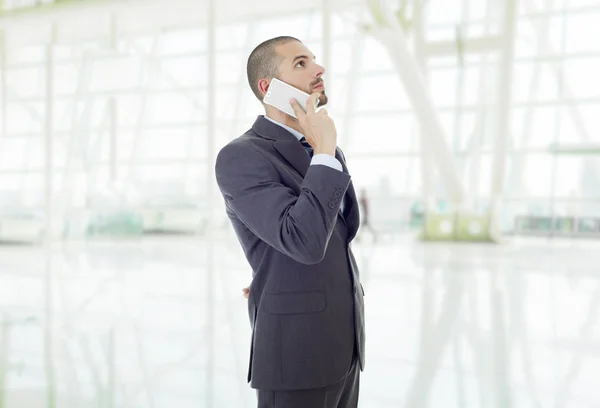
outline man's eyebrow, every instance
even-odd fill
[[[306,59],[310,58],[309,57],[305,55],[300,55],[295,57],[292,63],[294,63],[296,60],[305,58]],[[313,60],[316,60],[316,58],[313,54]]]

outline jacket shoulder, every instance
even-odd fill
[[[233,149],[238,148],[250,148],[254,147],[255,148],[259,146],[261,139],[255,131],[250,129],[243,134],[235,138],[230,141],[220,149],[221,151],[226,150],[233,148]]]
[[[215,165],[218,172],[224,165],[228,167],[235,163],[237,168],[246,168],[252,164],[255,168],[259,163],[270,162],[267,158],[269,146],[273,142],[261,137],[251,129],[240,136],[230,141],[224,146],[220,150],[217,155]],[[269,163],[269,168],[273,165]]]

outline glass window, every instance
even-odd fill
[[[355,99],[355,108],[357,112],[389,111],[401,110],[410,108],[410,104],[408,98],[398,77],[396,74],[378,75],[362,76],[357,79],[356,88],[356,94],[361,96]]]
[[[434,104],[439,107],[444,106],[455,105],[457,100],[457,86],[458,74],[457,70],[453,68],[447,69],[431,69],[429,77],[430,80],[429,85],[429,93]]]
[[[207,57],[203,55],[201,56],[191,56],[172,58],[161,60],[156,74],[152,80],[148,82],[149,89],[168,89],[182,87],[195,87],[207,85]]]
[[[197,121],[206,120],[206,101],[194,98],[190,95],[184,95],[180,93],[175,92],[171,93],[163,93],[147,96],[147,102],[145,114],[145,121],[149,124],[165,124],[199,122]]]
[[[450,144],[450,148],[455,151],[467,151],[475,148],[480,145],[481,125],[476,123],[476,114],[471,111],[463,111],[460,116],[459,127],[456,131],[452,130],[452,143]]]
[[[10,84],[9,97],[15,98],[16,95],[20,98],[39,97],[43,97],[45,93],[45,70],[41,67],[29,67],[27,68],[12,69],[6,71],[6,78],[7,84]]]
[[[150,68],[149,64],[143,64],[138,58],[129,58],[122,57],[118,58],[102,59],[94,62],[92,66],[91,79],[90,87],[92,91],[106,91],[118,89],[131,89],[137,87],[141,84],[148,83],[148,76],[150,72]]]
[[[206,142],[202,146],[201,141],[206,141],[206,133],[194,129],[166,128],[158,130],[146,130],[140,135],[137,146],[138,152],[137,157],[142,161],[153,159],[181,159],[189,157],[206,157]]]
[[[433,25],[443,23],[456,23],[460,22],[463,11],[464,4],[462,0],[432,0],[426,3],[426,9],[427,23]]]
[[[404,114],[394,114],[385,116],[373,115],[355,117],[351,122],[346,135],[344,147],[346,151],[359,154],[364,154],[382,152],[388,153],[395,152],[417,152],[418,146],[414,129],[414,120],[412,115]]]
[[[595,79],[600,71],[600,57],[591,57],[589,58],[575,58],[569,59],[564,62],[564,75],[565,82],[570,89],[574,98],[600,98],[600,81]]]
[[[532,197],[539,197],[550,198],[554,181],[552,170],[553,168],[553,156],[549,154],[533,153],[523,155],[524,163],[522,176],[516,180],[521,183],[523,190],[519,190],[516,186],[506,186],[517,191],[525,191],[526,195]],[[508,161],[507,174],[509,174],[514,165],[518,155],[513,153]]]
[[[23,44],[9,44],[9,45],[6,49],[6,61],[8,66],[20,64],[37,63],[42,63],[45,59],[45,47],[39,45]]]
[[[358,44],[351,39],[337,39],[333,42],[332,49],[332,58],[331,67],[326,67],[326,76],[332,77],[336,77],[341,74],[346,74],[355,69],[360,68],[360,60],[362,60],[362,55],[360,58],[356,58],[359,63],[359,67],[353,66],[353,54],[363,48],[362,44]]]
[[[586,130],[587,136],[588,134],[592,142],[600,142],[600,103],[596,103],[592,104],[580,104],[573,106],[564,107],[564,114],[573,125],[575,127],[576,116],[580,117]],[[569,137],[567,136],[575,133],[570,129],[563,131],[561,128],[561,139]]]
[[[363,42],[361,50],[360,66],[361,72],[370,72],[393,71],[394,67],[391,60],[389,52],[384,45],[382,45],[380,41],[371,36],[367,36],[361,41]],[[391,73],[395,73],[395,71]]]
[[[513,119],[513,128],[511,133],[512,139],[512,147],[516,149],[547,147],[555,142],[557,135],[557,127],[560,123],[560,118],[557,116],[559,109],[555,107],[532,107],[519,108],[514,110]]]
[[[207,34],[205,29],[190,28],[189,29],[164,32],[159,38],[158,47],[162,55],[172,55],[203,51],[207,50]]]
[[[600,50],[600,45],[597,40],[600,36],[600,26],[598,23],[600,20],[600,10],[583,13],[570,15],[567,19],[567,31],[566,37],[567,43],[566,52],[587,52]],[[595,5],[599,5],[597,1]]]
[[[9,170],[22,168],[25,161],[25,152],[28,146],[29,138],[21,137],[14,137],[10,138],[5,138],[0,141],[0,169],[5,170]]]
[[[252,29],[248,27],[251,25],[247,23],[231,23],[227,24],[219,24],[216,29],[216,50],[227,50],[243,48],[248,46],[249,32]]]
[[[558,66],[544,63],[521,62],[515,64],[514,73],[514,84],[512,88],[514,91],[514,101],[519,102],[531,101],[556,100],[558,97],[558,78],[557,73]]]
[[[594,6],[598,6],[598,1],[596,0],[562,0],[561,3],[564,2],[564,4],[568,6],[568,9],[571,9],[575,10],[580,9],[584,7]]]
[[[404,195],[411,194],[418,195],[421,191],[421,172],[417,158],[405,157],[381,157],[359,158],[358,156],[346,155],[348,160],[348,165],[354,185],[357,190],[361,188],[366,188],[370,191],[376,191],[378,195]],[[372,165],[376,160],[377,166]]]
[[[35,132],[41,134],[44,124],[44,104],[37,102],[33,102],[21,103],[15,101],[7,103],[6,114],[6,122],[8,134],[23,133]]]
[[[320,32],[320,27],[314,26],[319,23],[316,20],[313,25],[309,24],[306,14],[297,13],[300,15],[277,17],[279,18],[271,18],[262,20],[254,26],[252,30],[254,39],[253,43],[258,44],[268,39],[282,35],[282,33],[297,38],[302,41],[310,41],[312,29],[317,31],[315,32]]]
[[[562,51],[563,43],[563,16],[555,17],[532,17],[524,19],[517,23],[516,57],[529,57],[541,55],[556,54]]]
[[[216,58],[216,68],[217,84],[232,84],[247,83],[246,64],[248,55],[243,55],[239,52],[234,53],[218,54]]]
[[[591,191],[587,189],[591,186],[585,186],[585,182],[599,183],[600,179],[598,178],[599,174],[596,169],[586,166],[586,159],[578,156],[560,155],[556,157],[557,172],[556,170],[556,184],[554,193],[557,197],[566,198],[576,197],[580,189],[587,197],[590,192],[592,196],[598,196],[600,193],[595,194]],[[584,169],[590,171],[589,175],[584,173]],[[587,188],[582,190],[582,187]]]

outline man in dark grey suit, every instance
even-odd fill
[[[349,246],[359,227],[359,207],[342,152],[338,149],[335,125],[324,108],[315,112],[314,104],[318,98],[321,106],[328,102],[322,77],[324,71],[304,44],[292,37],[277,37],[261,44],[250,54],[247,67],[250,87],[261,102],[274,77],[312,94],[304,111],[295,101],[290,101],[298,119],[264,103],[266,116],[259,116],[250,130],[224,147],[219,153],[216,164],[216,178],[224,198],[227,212],[253,272],[253,276],[248,295],[248,308],[252,331],[251,353],[248,380],[257,391],[259,408],[357,408],[360,371],[364,368],[364,294],[355,260]]]

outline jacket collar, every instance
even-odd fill
[[[252,127],[252,130],[261,137],[267,139],[277,141],[291,141],[298,142],[298,139],[291,133],[283,127],[267,119],[263,115],[259,115],[256,120]]]
[[[266,139],[275,141],[274,147],[293,168],[304,177],[310,165],[310,158],[306,153],[305,149],[296,137],[291,133],[282,127],[266,119],[262,116],[259,116],[252,127],[253,131],[260,137]]]
[[[266,120],[271,122],[283,128],[292,134],[300,141],[304,138],[304,135],[298,131],[290,127],[271,118],[265,115],[264,117]]]

